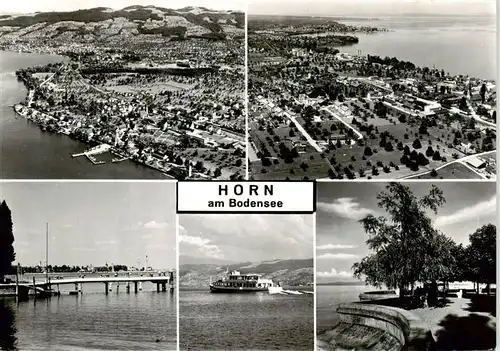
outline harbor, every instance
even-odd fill
[[[96,156],[94,155],[99,155],[108,152],[111,148],[111,146],[107,144],[102,144],[95,147],[89,149],[82,153],[74,154],[71,156],[74,158],[82,156],[85,156],[92,164],[96,165],[105,164],[106,162],[101,160],[97,160]]]

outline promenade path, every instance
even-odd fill
[[[433,308],[421,308],[410,311],[422,319],[429,327],[438,345],[438,349],[444,349],[451,350],[455,349],[465,350],[472,349],[477,350],[494,349],[496,345],[496,317],[480,308],[475,308],[470,299],[458,298],[451,298],[446,306]]]

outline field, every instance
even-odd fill
[[[204,168],[209,169],[212,176],[217,168],[220,168],[222,174],[221,178],[226,179],[231,175],[239,171],[241,175],[245,176],[245,171],[244,158],[234,154],[235,150],[216,149],[204,148],[188,148],[178,153],[182,159],[189,159],[194,165],[198,162],[202,162]]]
[[[173,83],[164,82],[166,83],[158,83],[131,85],[106,85],[101,87],[108,89],[107,90],[124,94],[129,93],[148,92],[152,94],[157,94],[164,91],[176,91],[186,89],[185,87],[181,87],[179,83],[171,82]]]
[[[436,171],[437,175],[433,177],[430,173],[412,178],[413,179],[482,179],[481,177],[466,166],[458,162],[454,162]]]
[[[257,154],[263,154],[262,148],[266,149],[273,164],[264,166],[260,160],[252,161],[251,172],[256,179],[293,179],[307,177],[311,179],[331,177],[338,178],[352,177],[361,178],[393,179],[404,178],[435,169],[453,160],[466,156],[463,145],[473,145],[472,153],[481,151],[488,133],[468,128],[470,120],[446,115],[436,116],[426,120],[419,117],[409,117],[403,118],[401,113],[389,108],[384,118],[375,113],[375,102],[368,100],[349,99],[342,104],[336,103],[339,107],[346,107],[351,111],[352,117],[345,117],[332,105],[325,108],[316,107],[315,117],[307,129],[310,136],[318,142],[322,142],[323,154],[308,145],[293,162],[284,163],[278,152],[278,145],[284,142],[290,148],[307,142],[297,129],[288,125],[288,120],[264,108],[259,110],[262,114],[256,119],[257,112],[253,115],[250,133],[250,139],[257,148],[252,153],[252,160],[256,159]],[[411,153],[424,154],[425,160],[420,156],[418,167],[409,168],[402,161],[405,149]],[[305,127],[305,116],[297,115],[296,121]],[[445,170],[443,177],[449,176],[454,179],[454,174]],[[465,179],[474,179],[478,176],[469,174]],[[458,170],[458,165],[456,172],[470,173],[470,170]],[[362,134],[363,138],[359,139],[356,131]],[[348,127],[341,120],[351,126],[354,132]],[[349,139],[351,143],[346,143],[344,139]],[[393,147],[386,147],[389,142]]]

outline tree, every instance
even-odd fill
[[[369,157],[369,156],[373,155],[373,153],[372,149],[369,146],[365,147],[364,154],[364,155]]]
[[[334,171],[330,168],[329,170],[328,168],[328,175],[330,179],[336,179],[337,176]]]
[[[425,166],[428,164],[429,164],[429,160],[426,158],[424,154],[420,153],[418,155],[417,161],[418,165]]]
[[[434,155],[434,151],[432,147],[433,146],[428,146],[428,150],[427,148],[425,155],[428,157],[432,157]]]
[[[15,259],[15,254],[13,244],[14,243],[13,226],[11,212],[8,206],[4,200],[0,205],[0,281],[3,281],[5,276],[11,273],[11,269],[12,263]]]
[[[432,158],[432,159],[437,161],[440,160],[441,160],[441,156],[438,150],[437,149],[434,153],[433,157]]]
[[[484,104],[485,102],[485,97],[487,90],[487,88],[485,84],[483,83],[480,89],[481,103]]]
[[[221,176],[222,174],[220,167],[217,167],[214,172],[214,178],[217,178]]]
[[[414,195],[409,186],[399,183],[391,182],[384,191],[377,195],[378,207],[384,209],[389,216],[376,217],[370,214],[359,221],[370,238],[366,242],[372,253],[353,265],[354,275],[359,278],[364,275],[366,283],[379,287],[384,285],[391,289],[400,288],[400,298],[408,286],[414,287],[415,282],[430,279],[440,279],[439,267],[445,265],[445,261],[440,260],[442,252],[447,246],[443,244],[444,240],[433,227],[431,219],[427,214],[429,210],[436,213],[445,201],[442,190],[433,185],[428,194],[419,199]],[[436,253],[440,253],[437,257],[433,257]],[[442,256],[448,258],[448,254]]]
[[[414,149],[420,149],[422,147],[421,144],[420,139],[417,138],[417,140],[416,138],[412,145]]]
[[[475,282],[488,284],[487,285],[488,294],[490,285],[496,281],[496,226],[492,224],[487,224],[475,231],[469,238],[470,244],[469,248],[470,256],[469,264],[471,268],[472,274],[471,274]]]

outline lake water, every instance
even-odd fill
[[[43,131],[35,124],[15,114],[11,105],[24,101],[27,92],[22,83],[18,82],[14,72],[19,69],[37,65],[42,65],[52,62],[60,62],[66,58],[51,55],[29,54],[0,51],[0,177],[4,179],[145,179],[164,179],[168,177],[152,169],[127,161],[119,163],[107,163],[103,165],[94,165],[84,157],[72,158],[70,154],[79,153],[87,149],[88,145],[72,139],[67,136]]]
[[[11,351],[19,350],[40,351],[121,350],[125,351],[136,350],[150,351],[155,350],[176,350],[177,338],[176,301],[174,292],[156,292],[156,285],[148,283],[143,285],[143,290],[137,293],[126,293],[123,288],[118,294],[115,290],[107,295],[103,291],[103,284],[84,284],[84,294],[77,296],[62,295],[48,299],[32,299],[18,303],[12,298],[0,299],[0,350]]]
[[[317,332],[320,333],[326,329],[330,329],[338,323],[339,319],[336,310],[339,304],[344,303],[359,302],[359,294],[363,292],[377,290],[376,288],[364,286],[365,285],[339,286],[318,285],[316,288],[317,297],[316,304]]]
[[[375,19],[351,19],[347,18],[339,19],[341,23],[352,25],[382,27],[389,29],[389,32],[382,32],[375,34],[356,34],[360,39],[358,44],[352,46],[339,48],[342,52],[355,53],[359,50],[364,54],[394,57],[403,60],[412,62],[418,66],[436,67],[452,74],[462,74],[484,79],[496,79],[497,73],[496,28],[496,16],[421,16],[395,15],[388,17],[379,17]]]
[[[180,290],[179,306],[180,350],[312,350],[314,346],[314,295],[271,295],[267,293],[232,294],[214,294],[207,291],[192,291]]]

